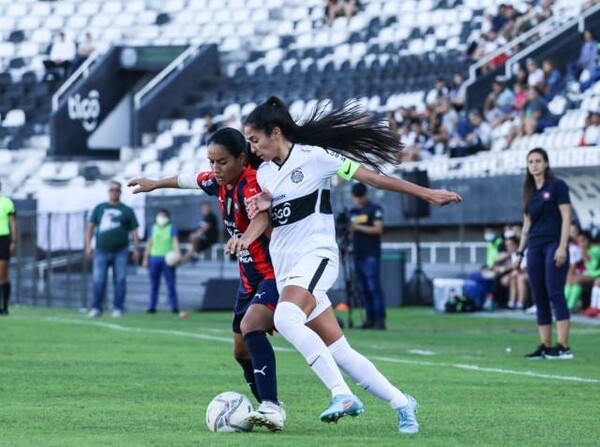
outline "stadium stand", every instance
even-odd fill
[[[352,97],[375,115],[413,107],[422,115],[428,110],[427,95],[438,78],[448,78],[453,72],[468,77],[470,60],[466,56],[470,46],[489,30],[489,23],[503,1],[497,0],[388,0],[364,1],[361,11],[349,19],[336,19],[330,26],[325,23],[323,2],[319,0],[249,0],[177,0],[166,2],[147,0],[117,1],[91,1],[61,0],[50,2],[28,0],[15,3],[2,0],[0,4],[0,58],[3,71],[0,75],[0,147],[11,149],[26,148],[35,156],[48,147],[48,122],[51,94],[59,85],[55,82],[44,82],[44,62],[57,34],[63,32],[80,43],[88,32],[93,34],[97,52],[104,53],[114,44],[139,45],[190,45],[217,43],[220,52],[224,75],[190,91],[184,104],[174,104],[169,119],[158,123],[156,134],[147,136],[142,150],[121,149],[125,177],[140,173],[151,176],[170,175],[189,162],[201,169],[207,169],[204,143],[207,115],[217,122],[236,125],[254,104],[270,94],[278,94],[286,99],[295,115],[306,116],[319,100],[329,99],[337,107]],[[596,84],[573,101],[562,90],[555,109],[561,117],[557,126],[548,128],[542,133],[515,138],[509,153],[502,152],[512,122],[506,122],[492,130],[491,152],[462,161],[435,155],[426,162],[431,178],[491,175],[520,169],[521,151],[539,144],[551,149],[578,146],[587,112],[599,107],[600,85]],[[47,161],[28,164],[28,174],[15,175],[19,170],[12,170],[6,186],[9,192],[21,195],[33,194],[44,182],[79,185],[90,179],[115,175],[120,165],[97,161],[94,175],[82,175],[91,164],[61,166]],[[585,6],[584,0],[552,2],[550,18],[528,30],[526,44],[578,17]],[[516,0],[513,4],[518,11],[527,12],[527,2]],[[585,160],[574,156],[564,163],[571,165]],[[11,156],[12,163],[20,162],[22,156]],[[421,164],[407,163],[403,169],[410,169]]]

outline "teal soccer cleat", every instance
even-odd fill
[[[418,410],[419,405],[415,399],[411,395],[406,395],[408,402],[407,406],[401,407],[396,409],[399,426],[399,432],[403,433],[412,434],[419,432],[419,425],[416,418],[416,414]]]
[[[351,395],[339,395],[332,398],[329,408],[323,412],[320,416],[321,421],[329,423],[336,423],[341,417],[348,416],[356,417],[364,411],[364,406],[358,397]]]

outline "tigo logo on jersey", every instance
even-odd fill
[[[291,178],[292,182],[297,184],[298,183],[302,182],[304,178],[304,175],[301,169],[295,169],[291,174]]]
[[[291,204],[288,202],[284,203],[284,204],[273,209],[272,213],[272,217],[275,222],[280,225],[286,224],[288,220],[291,215]]]

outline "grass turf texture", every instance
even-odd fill
[[[432,446],[587,446],[597,445],[600,398],[600,326],[575,325],[571,342],[576,358],[572,361],[527,361],[521,357],[537,345],[534,321],[482,318],[465,315],[435,315],[425,308],[390,311],[388,332],[351,330],[345,331],[353,346],[368,356],[393,383],[416,397],[421,405],[419,416],[422,432],[412,437],[398,434],[395,415],[389,406],[354,386],[367,411],[357,419],[343,419],[335,426],[319,422],[318,415],[327,405],[330,396],[302,359],[279,335],[273,338],[277,353],[280,398],[285,402],[288,418],[284,433],[271,434],[262,429],[243,434],[210,434],[203,419],[207,403],[219,392],[233,390],[250,395],[230,351],[230,316],[226,313],[192,313],[188,321],[164,312],[153,315],[128,313],[121,321],[105,317],[91,322],[72,310],[15,307],[10,317],[0,319],[0,446],[308,446],[391,445]],[[456,364],[597,380],[590,383],[458,368]],[[414,349],[434,351],[435,355],[421,356],[407,352]]]

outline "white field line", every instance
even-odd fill
[[[600,383],[600,379],[589,378],[585,378],[574,376],[566,376],[538,373],[530,371],[521,371],[499,368],[484,367],[476,365],[436,362],[404,359],[376,356],[372,356],[371,359],[378,361],[390,363],[423,366],[457,368],[472,371],[523,376],[543,379],[587,383]],[[47,321],[69,324],[95,326],[124,332],[133,333],[153,334],[185,337],[229,343],[233,343],[231,337],[220,337],[201,333],[172,330],[154,329],[139,328],[129,327],[117,324],[98,321],[64,318],[46,317],[42,320]],[[295,350],[291,348],[279,347],[274,347],[274,350],[282,352],[294,352]],[[34,318],[25,318],[39,320]]]

